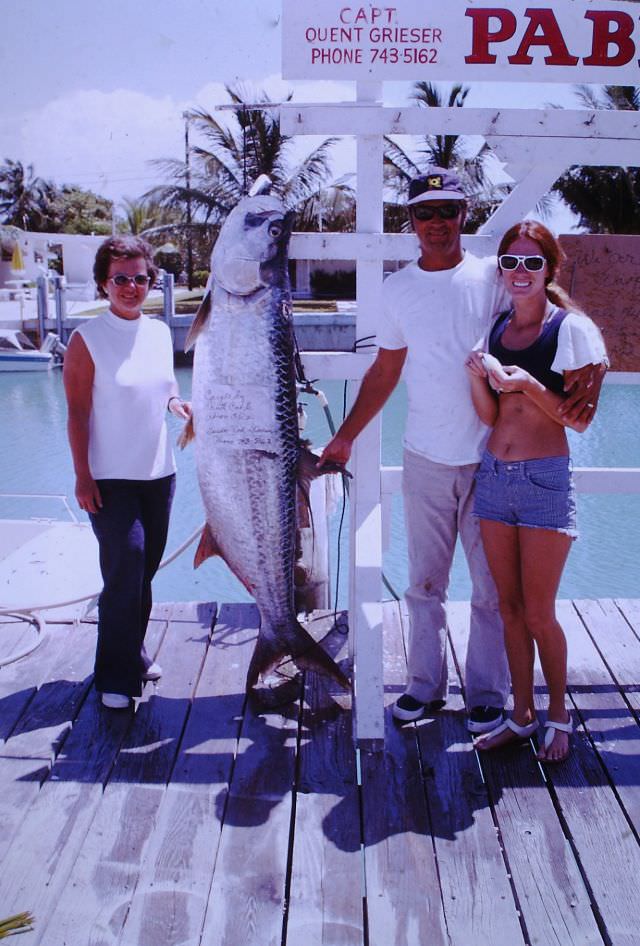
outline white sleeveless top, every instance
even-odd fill
[[[134,480],[153,480],[175,472],[175,463],[166,425],[167,403],[175,384],[171,335],[165,323],[144,315],[134,320],[123,319],[107,310],[76,329],[87,346],[95,367],[89,437],[89,468],[94,479],[114,478]]]

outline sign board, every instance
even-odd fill
[[[373,80],[471,81],[595,83],[640,85],[640,4],[635,0],[444,0],[393,0],[372,5],[344,0],[283,0],[282,69],[283,78]]]
[[[602,330],[608,350],[612,371],[640,371],[640,235],[561,235],[560,241],[567,258],[560,275],[560,283]]]

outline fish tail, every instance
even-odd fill
[[[300,624],[296,622],[295,631],[295,642],[291,645],[271,641],[259,635],[249,668],[246,683],[248,691],[257,685],[259,679],[284,660],[290,657],[299,669],[313,671],[332,678],[345,690],[351,690],[350,681],[335,662]]]

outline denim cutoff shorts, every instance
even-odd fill
[[[479,518],[501,522],[511,526],[547,529],[564,533],[573,538],[577,538],[576,519],[575,490],[571,469],[571,459],[567,456],[560,456],[518,461],[503,461],[498,459],[486,449],[475,477],[474,515]]]

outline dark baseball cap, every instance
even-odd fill
[[[466,200],[460,180],[453,170],[432,166],[427,169],[427,172],[413,178],[409,183],[407,206],[430,200],[455,200],[462,201]]]

